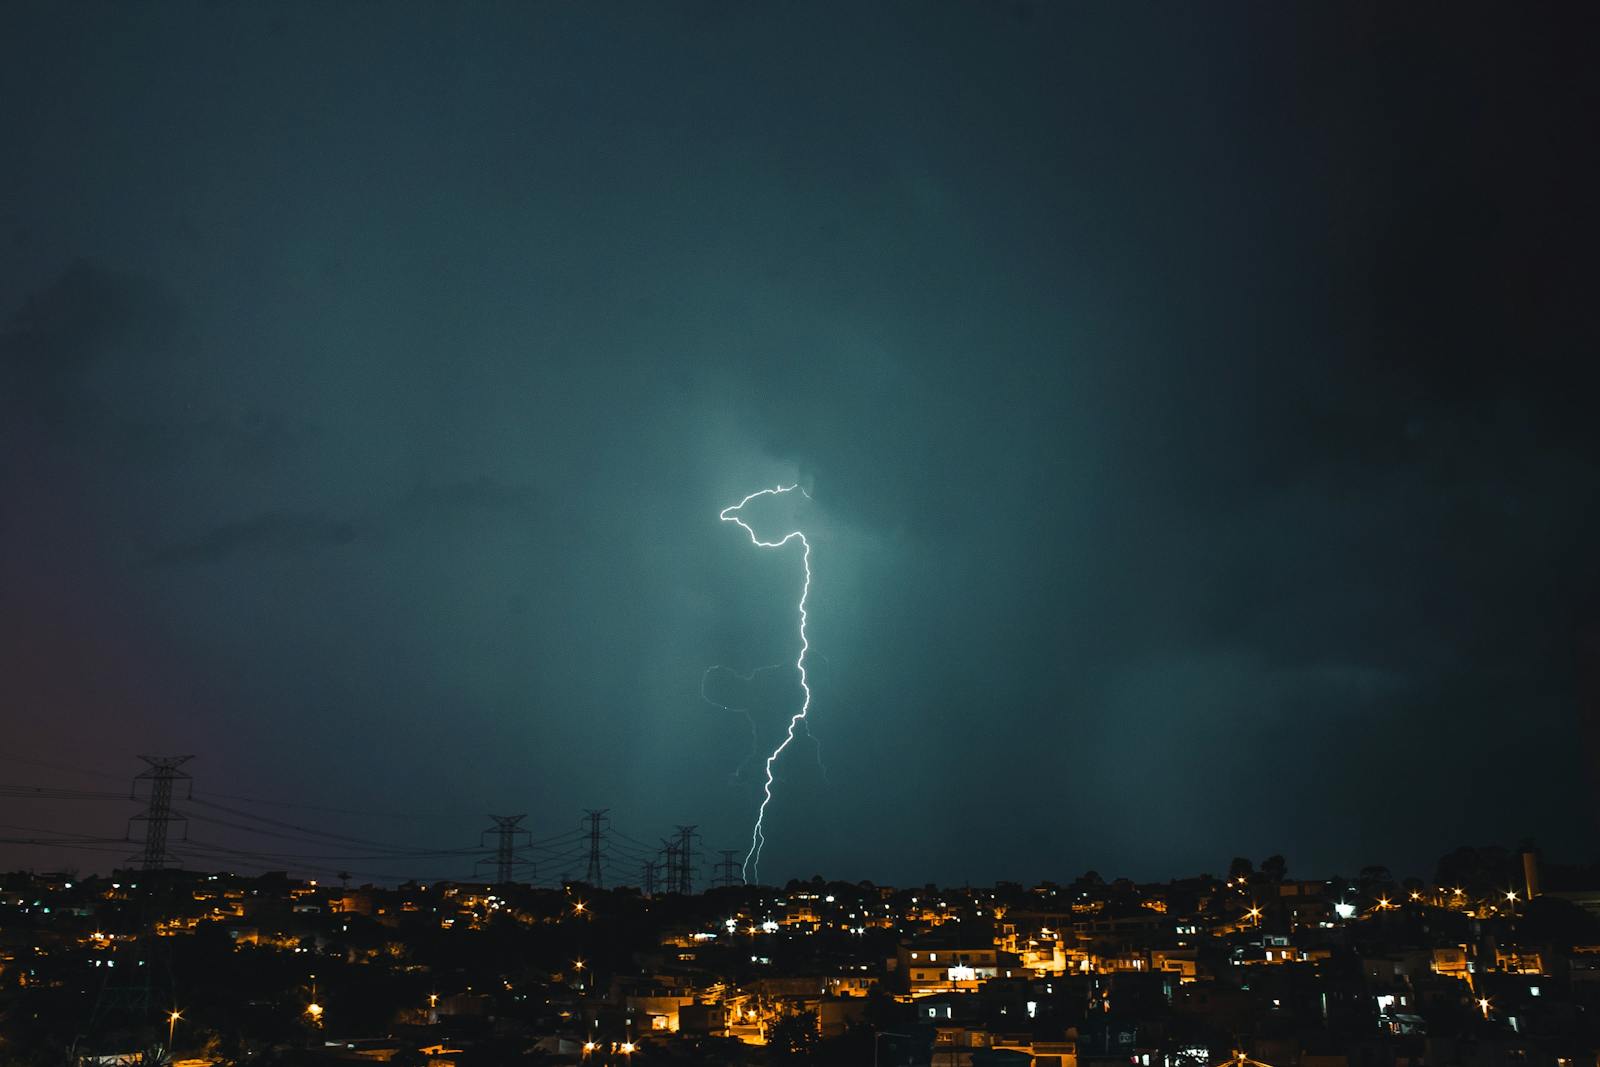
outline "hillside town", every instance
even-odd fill
[[[1595,1065],[1600,1042],[1600,870],[1543,863],[1534,851],[1465,847],[1441,859],[1431,879],[1399,879],[1380,866],[1332,879],[1292,878],[1282,857],[1232,861],[1227,872],[1144,885],[1088,873],[1060,884],[901,888],[815,879],[774,887],[730,886],[690,896],[573,883],[554,889],[480,882],[381,886],[171,870],[90,877],[22,872],[0,877],[0,1061],[8,1065],[381,1063],[433,1067],[491,1064],[894,1064],[933,1067],[1173,1067],[1241,1062],[1312,1067],[1538,1064]]]

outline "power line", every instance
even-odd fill
[[[677,890],[685,896],[692,895],[694,867],[693,856],[693,840],[699,835],[695,834],[696,826],[692,825],[684,826],[680,825],[676,828],[678,832],[678,883]]]
[[[679,872],[679,847],[677,843],[668,839],[662,839],[663,847],[661,851],[664,856],[662,864],[665,876],[664,887],[666,892],[677,892],[680,879]]]
[[[308,826],[282,821],[195,797],[191,803],[248,820],[315,838],[319,838],[372,848],[390,849],[399,852],[413,851],[411,847],[357,836],[336,833]],[[235,825],[235,827],[265,834],[265,832]],[[196,814],[195,818],[204,818]],[[219,822],[223,820],[209,820]]]
[[[392,846],[373,845],[363,841],[344,838],[324,839],[280,832],[198,814],[189,814],[190,820],[223,827],[258,836],[290,841],[302,844],[324,846],[344,845],[378,849],[383,855],[399,858],[436,855],[476,855],[482,850],[468,849],[423,849]]]
[[[608,822],[606,816],[609,809],[585,809],[586,821],[588,825],[588,862],[585,881],[595,888],[603,888],[602,855],[603,829]]]
[[[350,808],[334,806],[281,801],[210,791],[204,795],[245,803],[334,814],[343,814],[379,818],[415,819],[473,818],[473,813],[464,811],[452,812],[403,812]]]
[[[0,823],[0,828],[25,831],[36,833],[58,835],[65,839],[79,840],[96,842],[115,841],[127,842],[131,839],[126,834],[120,838],[98,837],[91,835],[78,834],[46,828]]]
[[[126,776],[109,772],[65,765],[11,754],[0,754],[0,759],[9,762],[30,765],[63,772],[103,778],[119,781],[124,781]]]
[[[583,860],[586,881],[599,889],[609,875],[613,884],[625,884],[632,872],[641,872],[645,891],[691,892],[697,873],[694,826],[678,827],[675,841],[664,842],[662,851],[611,826],[608,809],[587,809],[579,827],[537,839],[519,825],[525,816],[496,817],[496,826],[485,833],[500,831],[499,818],[513,819],[511,839],[493,848],[428,848],[325,829],[320,823],[303,824],[249,810],[260,806],[373,818],[454,818],[452,813],[408,813],[272,800],[267,798],[209,791],[196,798],[192,783],[181,804],[172,794],[178,782],[193,782],[182,768],[193,756],[170,757],[142,756],[147,768],[136,776],[131,794],[93,788],[0,782],[0,797],[42,801],[138,801],[140,781],[150,783],[144,808],[129,820],[129,831],[122,838],[66,833],[32,827],[9,827],[20,833],[0,839],[0,844],[107,851],[120,842],[136,839],[143,847],[136,859],[148,869],[159,869],[176,857],[246,860],[311,869],[310,864],[340,864],[353,860],[472,858],[481,863],[493,859],[499,881],[526,870],[531,883],[540,869],[554,871]],[[277,840],[288,844],[262,850],[187,840],[187,824],[197,822],[251,837]],[[6,754],[0,760],[97,777],[116,778],[99,771]],[[131,822],[145,823],[143,838],[132,839]],[[173,824],[182,824],[186,831],[180,840],[171,839]]]
[[[135,799],[127,794],[119,792],[69,789],[57,787],[10,784],[0,784],[0,796],[36,799],[113,799],[125,801]]]
[[[285,868],[274,861],[260,862],[247,853],[240,856],[233,855],[239,850],[219,850],[228,854],[221,856],[215,855],[210,847],[194,848],[192,841],[178,851],[192,859],[219,861],[227,862],[230,866],[248,868],[260,872],[280,871]],[[385,872],[348,868],[341,865],[320,866],[297,864],[295,869],[309,873],[337,877],[354,875],[397,882],[418,880],[414,873]],[[471,884],[477,879],[467,877],[449,880]],[[441,879],[429,879],[436,882]]]
[[[172,791],[175,781],[190,781],[190,775],[178,769],[194,757],[190,755],[163,757],[142,755],[138,757],[149,765],[149,769],[135,776],[135,790],[140,780],[150,781],[150,798],[145,811],[130,820],[145,822],[144,847],[139,857],[144,870],[159,870],[166,866],[169,823],[186,821],[183,815],[172,812]]]
[[[509,885],[512,881],[516,835],[527,835],[528,831],[519,829],[518,825],[526,815],[503,816],[490,814],[495,826],[484,831],[483,834],[494,833],[498,837],[494,857],[497,885]],[[487,858],[478,863],[488,862]],[[480,834],[480,845],[483,838]]]
[[[719,850],[719,854],[723,857],[722,861],[715,865],[716,875],[714,875],[711,883],[713,888],[720,886],[725,887],[736,884],[736,873],[740,868],[740,864],[735,858],[740,850],[734,850]]]

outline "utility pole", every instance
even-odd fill
[[[589,827],[589,855],[585,881],[596,889],[603,888],[602,859],[603,826],[609,822],[605,817],[609,809],[584,809]]]
[[[678,868],[679,880],[678,891],[687,896],[692,894],[694,868],[693,863],[693,839],[695,835],[696,825],[680,826],[676,828],[678,832]]]
[[[659,865],[647,859],[642,862],[642,872],[641,885],[644,896],[653,896],[656,889],[655,878]]]
[[[83,1033],[73,1040],[73,1062],[88,1062],[110,1051],[112,1032],[144,1032],[157,1044],[159,1037],[150,1026],[152,1013],[157,1003],[174,1004],[172,960],[166,939],[155,936],[154,928],[165,913],[170,888],[161,877],[153,875],[128,884],[129,902],[136,908],[138,933],[133,948],[138,957],[131,967],[106,971]],[[133,778],[129,797],[137,800],[140,781],[150,783],[146,809],[129,820],[141,822],[145,824],[142,852],[128,858],[148,873],[164,870],[170,859],[166,847],[171,822],[187,822],[181,813],[175,814],[172,807],[174,782],[193,780],[180,768],[194,756],[144,756],[139,757],[148,767]],[[157,982],[163,987],[158,998]]]
[[[712,880],[712,888],[720,886],[727,887],[735,884],[736,874],[740,867],[739,862],[735,859],[739,850],[719,850],[719,854],[724,858],[714,866],[717,873]]]
[[[480,836],[480,845],[483,836],[492,833],[497,836],[494,859],[496,866],[496,883],[501,886],[512,884],[515,861],[515,849],[518,835],[528,836],[528,832],[517,825],[527,816],[523,814],[501,816],[490,814],[489,818],[494,822],[494,826],[484,830]],[[478,863],[489,862],[486,858]]]
[[[174,781],[192,781],[191,776],[178,768],[194,757],[190,755],[164,757],[140,755],[149,768],[136,776],[130,797],[136,798],[139,781],[150,781],[149,801],[144,812],[132,817],[131,821],[145,822],[145,829],[142,854],[138,857],[144,870],[160,870],[166,866],[168,859],[166,846],[170,822],[186,822],[186,817],[172,812],[172,794]]]
[[[662,839],[662,853],[664,854],[665,892],[679,892],[679,850],[677,844],[668,839]]]

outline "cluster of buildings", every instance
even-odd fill
[[[1357,879],[1299,880],[1237,868],[1232,876],[1143,884],[1085,876],[1070,884],[917,890],[821,881],[648,897],[636,890],[452,883],[350,888],[287,877],[155,872],[92,879],[18,873],[0,878],[0,1063],[388,1063],[442,1067],[488,1063],[912,1064],[947,1067],[1171,1067],[1245,1062],[1312,1067],[1600,1063],[1600,891],[1543,888],[1531,857],[1517,878],[1463,885],[1399,882],[1372,868]]]

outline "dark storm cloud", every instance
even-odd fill
[[[181,395],[152,396],[149,388],[172,374],[194,342],[184,336],[184,310],[178,297],[150,278],[79,259],[26,295],[0,330],[0,407],[12,427],[28,427],[33,445],[64,446],[119,463],[171,463],[193,449],[209,449],[251,466],[270,461],[272,453],[316,432],[314,428],[254,406],[236,414],[196,414]]]
[[[4,367],[8,398],[22,409],[54,423],[82,414],[85,377],[100,360],[121,354],[133,356],[172,343],[178,316],[169,296],[147,280],[78,259],[54,280],[26,299],[0,334],[0,366]]]
[[[157,550],[149,559],[154,566],[213,563],[239,555],[292,553],[318,549],[357,547],[389,537],[401,536],[443,526],[481,522],[488,516],[527,516],[537,499],[528,489],[481,479],[436,486],[419,487],[386,507],[359,516],[341,517],[287,511],[271,512],[219,525],[192,539]]]
[[[191,541],[159,550],[150,558],[153,564],[184,564],[214,562],[242,553],[296,551],[326,547],[348,546],[358,539],[358,526],[355,522],[306,514],[270,513],[220,526]]]

